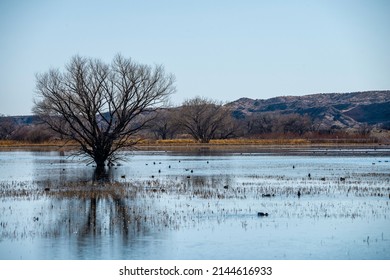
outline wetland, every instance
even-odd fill
[[[230,151],[199,149],[191,151],[129,151],[122,154],[126,161],[108,168],[103,177],[97,178],[94,167],[68,152],[11,150],[0,152],[0,259],[246,259],[390,259],[390,149],[353,148],[331,149],[319,148],[275,149],[264,151]]]

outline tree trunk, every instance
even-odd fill
[[[94,172],[93,181],[108,181],[109,179],[109,175],[106,169],[105,170],[104,162],[103,165],[97,165],[97,166]]]

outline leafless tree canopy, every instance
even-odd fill
[[[156,111],[156,115],[154,119],[151,123],[150,126],[150,131],[155,135],[153,136],[157,139],[172,139],[179,129],[179,126],[176,119],[175,120],[176,114],[176,112],[174,108],[167,108],[160,110]]]
[[[181,107],[180,112],[179,122],[183,126],[184,130],[192,136],[196,140],[203,143],[207,143],[214,138],[218,130],[222,129],[223,124],[230,112],[228,109],[221,104],[215,101],[200,97],[196,97],[185,101]]]
[[[52,69],[45,73],[36,75],[37,98],[35,102],[34,112],[55,131],[67,138],[77,141],[81,148],[80,152],[88,156],[100,167],[117,160],[117,150],[136,143],[130,138],[150,121],[153,114],[148,114],[164,103],[170,94],[175,91],[173,75],[166,74],[162,66],[152,67],[136,63],[117,54],[110,65],[99,60],[75,56],[66,67],[64,71]]]

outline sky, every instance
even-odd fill
[[[200,96],[224,102],[234,101],[242,97],[262,99],[286,95],[301,95],[317,93],[346,92],[373,90],[390,90],[390,0],[292,0],[288,1],[272,0],[196,0],[192,1],[166,0],[155,1],[113,0],[0,0],[0,115],[30,115],[35,95],[35,75],[56,68],[63,69],[74,55],[98,58],[109,64],[117,53],[148,65],[163,64],[167,73],[175,74],[177,91],[171,98],[172,105],[180,105],[184,100]]]

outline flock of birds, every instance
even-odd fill
[[[258,212],[257,215],[259,217],[268,217],[269,215],[269,213],[265,212]],[[276,195],[274,194],[262,194],[262,197],[273,197]],[[184,170],[191,173],[194,173],[194,170],[189,168],[185,168]],[[297,194],[296,194],[298,198],[300,198],[302,194],[300,190],[298,190]],[[226,190],[230,189],[229,188],[229,185],[225,185],[222,187]],[[162,164],[161,162],[156,163],[154,160],[153,165]],[[126,178],[126,175],[121,175],[121,178],[124,179]],[[158,173],[162,173],[161,169],[158,169]],[[187,179],[189,179],[192,177],[189,175],[188,174]],[[341,181],[343,181],[346,179],[344,178],[340,178]],[[311,174],[309,172],[308,177],[311,178]],[[155,176],[151,174],[151,178],[155,178]],[[171,165],[168,165],[168,168],[171,169]],[[209,160],[205,163],[209,164]],[[147,163],[144,165],[148,166],[149,164]],[[295,167],[293,164],[293,169],[295,169]],[[180,163],[181,161],[182,160],[177,161]],[[321,178],[322,181],[325,178]]]
[[[265,212],[258,212],[257,215],[259,217],[268,217],[269,215],[269,213]],[[266,198],[270,198],[275,196],[275,194],[271,194],[267,193],[266,194],[262,194],[262,197]],[[302,195],[302,193],[299,189],[296,194],[296,197],[300,198]],[[188,168],[183,169],[187,172],[194,173],[194,170],[189,168]],[[342,182],[343,182],[347,179],[345,177],[341,177],[338,179]],[[230,189],[229,188],[229,185],[225,185],[222,187],[226,190]],[[307,176],[310,180],[312,177],[312,176],[309,172]],[[153,162],[153,165],[161,164],[161,162]],[[322,181],[325,181],[326,179],[327,178],[323,177],[319,179]],[[162,169],[158,169],[158,173],[162,173]],[[127,176],[123,175],[122,174],[121,178],[125,178]],[[188,174],[187,179],[189,179],[192,177],[189,175]],[[294,164],[292,167],[294,169],[296,168]],[[168,168],[171,169],[171,165],[169,165]],[[151,178],[153,178],[156,176],[152,175]],[[209,164],[209,161],[207,161],[207,164]],[[179,160],[178,162],[180,163],[181,161]],[[390,193],[389,195],[389,200],[390,198]],[[144,164],[147,165],[148,165],[148,163]]]

